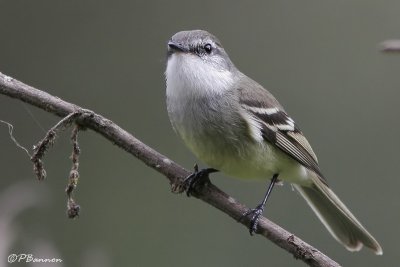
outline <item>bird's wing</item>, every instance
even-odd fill
[[[315,172],[326,185],[326,180],[324,179],[319,167],[317,158],[310,145],[292,118],[290,118],[273,96],[264,89],[261,90],[255,90],[259,98],[249,97],[245,90],[240,90],[240,95],[239,99],[242,108],[256,120],[260,123],[262,135],[264,139],[278,148],[307,168]]]

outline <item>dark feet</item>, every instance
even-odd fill
[[[262,202],[254,209],[250,209],[242,215],[242,217],[238,221],[242,221],[244,217],[251,215],[249,231],[251,236],[252,235],[257,231],[258,226],[258,222],[260,218],[262,215],[265,205],[270,195],[275,184],[278,180],[278,174],[274,174],[272,178]]]
[[[240,221],[244,220],[242,219],[244,218],[250,215],[251,215],[250,225],[249,230],[250,235],[252,235],[256,232],[258,227],[258,222],[261,215],[262,217],[262,215],[264,208],[263,204],[259,204],[256,208],[252,209],[250,209],[242,215],[242,217],[238,220]]]
[[[209,176],[210,173],[218,172],[218,170],[211,168],[209,168],[203,169],[199,171],[198,169],[198,165],[196,163],[194,167],[194,172],[186,178],[183,182],[186,193],[188,197],[191,195],[194,190],[194,188],[198,186],[202,186],[207,183],[210,183]]]

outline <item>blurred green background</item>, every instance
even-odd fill
[[[0,0],[0,71],[33,86],[106,116],[149,145],[189,169],[197,161],[171,129],[165,107],[165,86],[164,75],[167,41],[175,32],[186,29],[205,29],[218,36],[238,68],[273,92],[306,134],[319,158],[322,169],[334,190],[384,247],[384,255],[379,257],[365,249],[358,253],[349,253],[332,238],[298,194],[288,184],[275,190],[267,205],[266,216],[318,248],[344,266],[394,266],[398,265],[400,212],[399,176],[398,172],[400,143],[399,107],[400,55],[380,53],[378,44],[385,39],[399,37],[400,1],[318,1],[314,0],[296,1],[153,1]],[[6,125],[0,124],[0,266],[8,266],[7,256],[12,253],[32,253],[37,257],[62,258],[64,263],[49,266],[298,266],[305,265],[262,237],[250,237],[246,229],[222,213],[193,198],[171,194],[167,180],[159,174],[92,131],[81,132],[79,140],[81,147],[80,169],[81,177],[75,196],[82,208],[81,217],[70,221],[65,214],[66,198],[64,192],[71,163],[69,159],[71,148],[68,132],[61,134],[45,158],[48,177],[43,183],[35,181],[31,164],[26,154],[11,142]],[[31,148],[59,118],[0,94],[0,119],[14,124],[14,135],[21,144]],[[212,176],[213,182],[241,202],[252,208],[260,201],[267,183],[237,180],[217,174]],[[42,266],[14,263],[13,266]]]

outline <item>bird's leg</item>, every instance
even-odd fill
[[[209,178],[209,174],[211,173],[218,172],[218,170],[212,168],[208,168],[202,169],[199,172],[198,166],[199,165],[195,164],[193,173],[184,179],[183,184],[185,188],[187,196],[189,197],[196,186],[201,186],[205,184],[210,182]]]
[[[263,212],[264,208],[269,196],[270,195],[275,184],[278,180],[278,174],[274,174],[269,185],[266,193],[262,202],[253,209],[249,209],[248,211],[244,213],[240,219],[241,220],[249,215],[251,215],[250,225],[249,229],[250,235],[252,235],[257,231],[258,223],[259,219]]]

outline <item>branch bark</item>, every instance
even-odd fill
[[[15,98],[61,117],[65,117],[74,113],[75,123],[79,124],[81,127],[88,128],[100,134],[113,143],[139,159],[147,165],[165,176],[170,182],[172,191],[177,192],[182,192],[182,180],[191,173],[182,167],[137,139],[129,133],[108,119],[92,111],[83,108],[25,84],[15,79],[0,73],[0,94]],[[318,250],[269,220],[263,217],[259,221],[259,225],[257,233],[265,237],[283,249],[290,253],[297,259],[301,260],[310,266],[340,266],[339,264],[328,257]],[[215,186],[211,184],[206,184],[205,186],[197,188],[191,195],[207,203],[225,213],[237,221],[249,209],[244,206]],[[249,218],[239,221],[248,228],[250,223]]]

